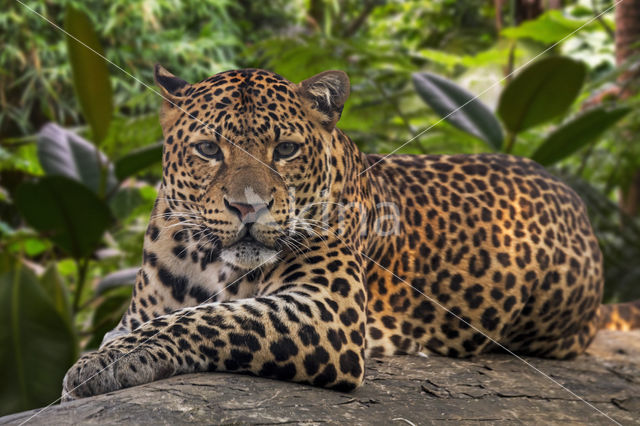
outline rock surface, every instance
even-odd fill
[[[392,424],[474,423],[505,424],[521,423],[542,425],[564,423],[613,424],[640,424],[640,331],[628,332],[602,331],[586,354],[571,361],[559,361],[530,358],[519,359],[507,354],[492,354],[465,360],[434,356],[427,358],[407,356],[368,360],[366,380],[362,387],[351,393],[342,393],[300,385],[241,375],[223,374],[195,374],[180,376],[108,394],[50,407],[42,411],[34,410],[0,418],[0,424],[65,424],[88,423],[105,424],[126,423],[161,424],[196,423],[245,423],[260,424],[303,423]]]

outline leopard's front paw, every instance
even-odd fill
[[[115,367],[116,363],[125,361],[121,358],[126,354],[111,350],[90,352],[84,355],[68,370],[63,380],[62,400],[67,401],[75,399],[104,393],[119,389],[123,387],[115,376]]]
[[[72,366],[66,374],[63,381],[62,401],[66,401],[105,393],[149,382],[174,375],[174,369],[167,363],[158,364],[156,357],[152,355],[147,348],[139,348],[130,352],[111,348],[106,348],[101,350],[85,354]]]

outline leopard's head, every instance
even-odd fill
[[[280,252],[294,250],[302,244],[302,234],[295,229],[297,218],[304,217],[311,220],[320,214],[320,206],[327,202],[336,173],[332,170],[338,150],[332,134],[349,93],[349,79],[342,71],[327,71],[295,84],[274,73],[255,69],[227,71],[192,85],[173,75],[159,65],[155,67],[155,80],[164,98],[160,119],[164,135],[163,178],[160,195],[169,207],[168,215],[182,221],[181,225],[218,246],[223,261],[244,269],[251,269],[277,260]]]

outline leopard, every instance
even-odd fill
[[[101,394],[185,373],[204,372],[240,373],[349,392],[363,384],[366,358],[399,355],[420,355],[462,358],[497,351],[555,359],[571,359],[584,352],[600,328],[627,329],[638,326],[640,304],[602,305],[603,257],[582,200],[569,186],[530,159],[498,153],[444,155],[364,154],[337,125],[351,89],[346,72],[328,70],[296,84],[275,73],[259,69],[229,70],[192,85],[157,64],[153,75],[163,100],[159,117],[163,134],[162,179],[144,238],[142,258],[129,307],[116,328],[106,334],[99,350],[83,354],[63,378],[64,401]]]

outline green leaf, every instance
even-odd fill
[[[509,55],[513,55],[515,59],[519,59],[522,55],[521,50],[516,48],[512,51],[512,46],[504,47],[497,45],[495,47],[485,50],[473,55],[461,55],[448,53],[435,49],[423,49],[418,52],[421,57],[442,65],[452,70],[456,66],[463,66],[469,68],[491,66],[504,62]]]
[[[12,253],[23,253],[30,257],[35,257],[50,249],[52,244],[47,240],[37,235],[33,237],[25,236],[23,238],[23,231],[18,231],[14,234],[13,241],[7,247],[8,251]]]
[[[466,132],[483,141],[496,150],[500,150],[503,142],[503,134],[499,122],[489,108],[472,94],[449,80],[434,74],[424,72],[413,74],[413,82],[420,97],[437,113],[447,121],[459,129]]]
[[[103,59],[104,53],[96,32],[90,19],[86,14],[70,5],[67,4],[64,28],[71,36],[67,36],[67,47],[73,75],[74,87],[77,95],[85,118],[92,130],[94,142],[98,144],[106,137],[113,113],[113,99],[107,62]]]
[[[454,67],[463,63],[463,56],[445,52],[440,50],[434,49],[424,49],[419,52],[421,56],[434,62],[445,66],[449,68],[449,69],[453,69]]]
[[[129,187],[121,187],[109,201],[109,205],[112,212],[116,219],[121,223],[125,225],[140,218],[140,214],[146,216],[153,207],[157,194],[153,187],[144,186]]]
[[[0,275],[8,272],[11,271],[16,261],[15,257],[12,255],[6,252],[0,252]]]
[[[579,149],[591,143],[599,138],[601,134],[630,112],[630,108],[619,108],[611,110],[607,110],[603,107],[599,107],[584,113],[570,121],[565,123],[548,136],[542,144],[533,154],[532,159],[543,165],[547,166],[552,164],[565,158]]]
[[[68,288],[64,279],[59,272],[56,263],[53,262],[48,265],[43,274],[40,278],[40,282],[43,288],[48,295],[54,306],[60,315],[71,324],[72,318],[72,312]]]
[[[63,376],[76,358],[76,340],[68,322],[62,318],[45,292],[41,287],[35,275],[17,262],[11,270],[0,275],[0,363],[0,415],[16,412],[43,406],[57,399],[60,395]]]
[[[96,309],[93,316],[92,323],[92,337],[85,347],[86,350],[97,349],[100,345],[105,334],[115,328],[128,308],[131,299],[132,287],[130,286],[126,288],[119,288],[111,290]]]
[[[105,231],[110,225],[113,219],[108,206],[91,191],[83,185],[71,179],[59,176],[46,176],[35,182],[26,182],[18,187],[15,199],[16,205],[28,223],[34,228],[50,237],[57,245],[77,259],[91,254],[100,241]]]
[[[511,133],[515,134],[565,113],[578,95],[584,81],[586,73],[586,68],[583,63],[564,57],[548,57],[532,63],[519,73],[505,88],[501,94],[498,105],[497,111],[505,126]]]
[[[115,166],[115,173],[117,177],[121,181],[161,161],[163,145],[161,142],[157,144],[153,144],[134,151],[117,160]]]
[[[581,27],[587,21],[567,18],[558,10],[551,10],[544,13],[534,20],[526,21],[516,27],[505,28],[501,33],[502,36],[513,39],[526,38],[548,44],[560,41]],[[586,27],[595,28],[594,24]]]
[[[118,187],[118,182],[115,176],[113,165],[104,154],[100,152],[90,143],[78,135],[53,123],[49,123],[39,132],[37,144],[38,148],[38,158],[47,175],[55,175],[68,177],[82,183],[96,193],[100,194],[101,180],[101,164],[106,168],[105,183],[105,192],[110,195]]]
[[[139,188],[133,187],[125,187],[119,189],[109,201],[110,208],[116,219],[120,222],[125,222],[130,215],[135,212],[138,207],[144,203],[144,200],[140,192]]]

